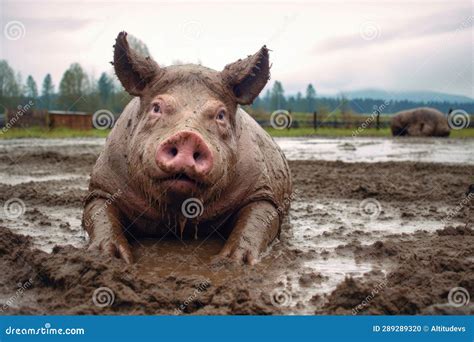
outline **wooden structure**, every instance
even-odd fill
[[[15,109],[8,109],[6,115],[4,119],[4,125],[10,125],[14,127],[18,127],[25,128],[34,126],[41,127],[48,127],[48,112],[45,110],[34,110],[30,108],[22,108],[20,107]]]
[[[53,129],[62,127],[74,129],[79,130],[88,130],[93,129],[92,114],[84,112],[57,111],[56,111],[49,111],[49,128]]]

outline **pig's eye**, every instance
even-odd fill
[[[223,110],[219,111],[216,117],[217,120],[222,121],[225,119],[225,112],[226,111]]]
[[[156,114],[161,113],[161,109],[160,104],[156,103],[154,104],[153,104],[152,108],[152,112]]]

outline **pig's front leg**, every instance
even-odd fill
[[[275,238],[279,232],[280,220],[277,210],[272,204],[266,201],[254,202],[244,207],[238,212],[234,227],[226,243],[217,257],[217,261],[227,259],[240,263],[255,264],[258,260],[259,256]]]
[[[96,198],[86,205],[83,216],[83,227],[88,233],[90,237],[89,249],[97,249],[110,255],[121,258],[128,263],[131,263],[133,260],[129,244],[125,236],[120,223],[120,212],[113,204],[107,203],[105,199],[101,198]]]

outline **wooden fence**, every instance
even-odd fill
[[[303,120],[300,115],[295,119],[289,111],[286,118],[281,118],[280,123],[275,117],[273,123],[271,119],[265,119],[257,118],[256,121],[263,127],[274,127],[276,126],[280,128],[310,128],[316,129],[321,128],[349,128],[353,129],[362,128],[374,128],[378,129],[390,127],[390,118],[385,116],[378,115],[368,116],[363,116],[353,115],[342,117],[331,117],[319,115],[317,112],[309,113]],[[283,116],[286,114],[280,114]]]
[[[372,115],[359,115],[355,114],[335,117],[337,116],[320,115],[316,112],[305,115],[299,114],[294,116],[288,111],[289,114],[279,122],[274,119],[272,123],[271,114],[266,115],[264,120],[261,114],[255,120],[263,127],[274,127],[291,129],[289,128],[312,128],[316,130],[319,128],[329,128],[364,129],[368,128],[379,129],[390,128],[390,125],[393,115],[382,115],[378,114]],[[474,115],[470,115],[467,128],[474,128]]]
[[[311,128],[315,129],[322,128],[351,128],[356,129],[360,127],[363,128],[376,128],[381,129],[390,127],[390,122],[384,121],[380,122],[378,127],[376,122],[370,122],[358,120],[359,121],[323,121],[301,120],[292,120],[291,126],[285,128]],[[262,127],[270,128],[272,125],[270,120],[256,120]]]

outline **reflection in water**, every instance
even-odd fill
[[[375,162],[398,161],[410,161],[444,163],[474,164],[474,139],[464,139],[416,138],[398,138],[394,139],[386,138],[279,138],[275,139],[289,160],[326,160],[331,161],[338,160],[346,162]]]

